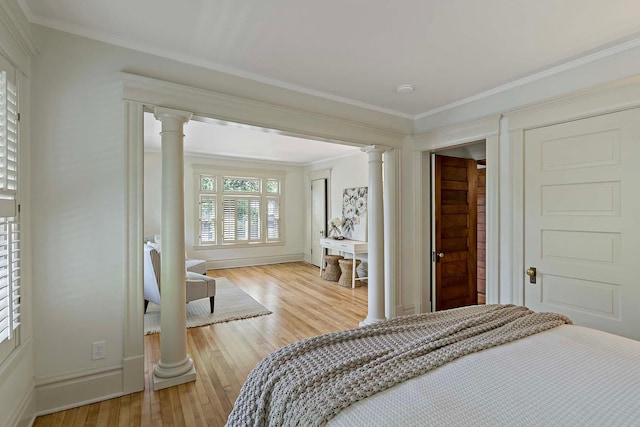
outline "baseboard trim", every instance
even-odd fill
[[[114,366],[65,374],[58,376],[37,379],[35,388],[36,396],[36,415],[44,415],[117,397],[124,395],[123,390],[123,366]]]
[[[137,356],[129,357],[123,359],[123,393],[127,394],[144,390],[144,355],[139,355]]]
[[[0,388],[3,393],[7,392],[16,394],[20,393],[21,396],[11,396],[11,403],[7,412],[0,415],[0,426],[5,427],[17,427],[30,426],[35,416],[35,404],[36,400],[33,379],[33,357],[32,338],[28,336],[21,345],[16,348],[0,366]],[[10,382],[14,387],[9,387]]]
[[[32,426],[36,417],[35,413],[36,411],[36,399],[35,390],[33,389],[28,393],[26,394],[9,419],[7,426],[26,427]]]
[[[224,260],[211,260],[207,261],[207,269],[218,269],[242,267],[262,265],[275,264],[293,262],[304,261],[304,253],[296,253],[298,254],[279,255],[273,256],[240,258]]]

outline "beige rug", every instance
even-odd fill
[[[210,313],[210,305],[209,298],[205,298],[189,302],[186,306],[187,310],[187,328],[201,326],[214,323],[219,323],[270,314],[273,313],[267,309],[227,279],[225,278],[216,278],[216,286],[215,309],[214,313]],[[145,334],[160,333],[160,307],[153,303],[149,303],[147,312],[144,316],[144,328]]]

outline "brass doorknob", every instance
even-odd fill
[[[438,252],[437,255],[439,258],[443,258],[445,254],[442,252]]]
[[[537,271],[535,267],[531,267],[527,269],[525,273],[529,276],[530,280],[529,278],[531,284],[535,284],[536,283],[536,279]]]

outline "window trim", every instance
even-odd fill
[[[286,172],[279,170],[256,169],[239,167],[235,168],[221,167],[213,165],[193,165],[194,193],[193,199],[195,203],[194,218],[194,250],[233,249],[280,246],[285,245],[286,239],[284,228],[285,220],[282,208],[285,204],[285,184]],[[223,213],[225,197],[236,199],[238,198],[259,199],[261,212],[260,221],[261,237],[260,241],[224,241],[223,234]],[[216,230],[215,243],[202,244],[200,240],[200,197],[204,194],[216,197]],[[232,192],[223,190],[223,181],[224,177],[250,178],[260,178],[261,192]],[[267,201],[274,198],[279,199],[279,226],[280,238],[276,241],[268,239],[267,220]],[[216,191],[200,190],[200,175],[216,177]],[[279,179],[279,193],[267,193],[267,179]]]

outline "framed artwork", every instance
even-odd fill
[[[367,241],[367,231],[368,187],[358,187],[356,188],[346,188],[343,193],[342,220],[343,218],[342,236],[348,239],[363,241]]]

